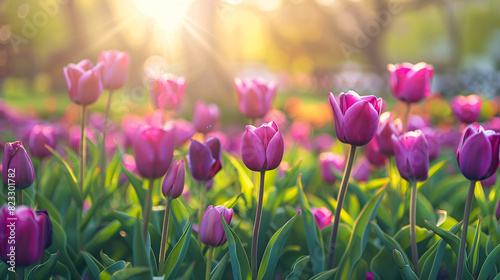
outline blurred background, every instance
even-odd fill
[[[500,94],[500,0],[457,1],[443,0],[162,0],[1,0],[0,5],[0,97],[27,114],[32,112],[47,117],[59,117],[77,110],[70,106],[62,70],[65,65],[88,58],[95,62],[101,50],[116,49],[129,52],[131,59],[131,69],[126,86],[114,102],[112,115],[117,116],[149,110],[149,77],[159,73],[172,73],[187,78],[187,89],[181,112],[190,116],[195,99],[217,103],[222,110],[222,119],[241,118],[236,105],[236,96],[232,82],[234,77],[260,77],[280,83],[275,106],[285,109],[293,117],[293,110],[307,112],[308,104],[322,104],[315,115],[332,117],[326,101],[328,91],[339,92],[353,89],[362,94],[374,94],[384,97],[390,96],[387,83],[386,64],[392,63],[424,61],[433,65],[436,72],[432,91],[448,97],[458,94],[478,93],[488,99]],[[104,100],[98,100],[96,111],[104,108]]]

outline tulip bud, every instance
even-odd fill
[[[222,152],[222,148],[221,143],[219,139],[214,137],[208,137],[203,144],[195,140],[192,140],[188,149],[187,162],[188,160],[188,166],[191,172],[192,177],[196,180],[200,182],[205,182],[211,179],[221,170],[222,166],[221,158]]]
[[[35,211],[29,207],[22,205],[15,208],[15,210],[9,210],[8,206],[4,205],[0,212],[0,257],[5,262],[11,261],[11,248],[13,245],[9,236],[15,236],[15,266],[25,267],[37,263],[43,256],[44,250],[52,245],[52,225],[47,210],[43,210]],[[15,226],[11,227],[12,221],[15,221]]]
[[[381,152],[379,148],[379,144],[376,137],[374,137],[365,147],[365,155],[369,162],[375,166],[385,166],[387,159],[387,157],[383,154]]]
[[[346,93],[341,93],[339,98],[340,108],[332,93],[329,94],[330,103],[333,110],[335,126],[335,130],[338,140],[344,143],[359,146],[363,146],[370,142],[374,136],[377,129],[382,108],[382,99],[378,99],[374,96],[366,96],[360,97],[355,91],[349,91]]]
[[[54,149],[56,144],[56,137],[55,132],[53,128],[49,126],[35,125],[32,129],[29,135],[29,149],[31,153],[34,157],[41,158],[51,155],[51,152],[44,146],[46,145]]]
[[[428,142],[420,129],[415,131],[407,132],[398,137],[393,134],[392,139],[397,167],[400,174],[403,178],[410,182],[424,181],[428,178],[429,162]]]
[[[215,126],[219,120],[220,116],[220,112],[218,107],[214,104],[207,105],[205,103],[198,101],[195,106],[193,118],[193,121],[196,131],[203,133],[207,133],[213,130]]]
[[[473,94],[468,96],[457,96],[452,100],[451,107],[453,114],[458,121],[463,123],[470,124],[476,121],[481,117],[481,113],[482,101],[477,95]]]
[[[16,189],[23,189],[27,188],[33,184],[35,177],[34,169],[31,160],[23,146],[21,142],[17,140],[17,142],[6,143],[4,149],[3,165],[2,174],[5,184],[10,186],[14,185]]]
[[[136,135],[133,144],[133,150],[136,162],[137,169],[142,177],[149,179],[156,179],[162,177],[167,171],[172,161],[175,142],[175,128],[165,130],[157,128],[146,128]]]
[[[182,193],[184,188],[185,178],[185,168],[183,159],[178,161],[171,165],[163,181],[162,186],[162,192],[165,197],[173,198],[174,199],[179,197]]]
[[[202,243],[208,246],[217,247],[223,245],[227,241],[221,219],[221,214],[226,223],[230,225],[233,215],[233,210],[220,205],[213,207],[211,204],[207,209],[202,219],[200,227],[200,238]]]
[[[484,130],[482,126],[476,125],[469,125],[463,132],[456,154],[459,167],[464,176],[471,181],[482,181],[492,176],[497,171],[500,161],[499,156],[500,134],[490,130]]]
[[[345,165],[345,159],[343,156],[329,152],[324,152],[319,155],[319,165],[321,173],[321,176],[324,182],[332,184],[336,182],[336,178],[333,172],[333,169],[341,173]]]
[[[430,95],[431,84],[434,73],[434,70],[432,66],[423,62],[414,65],[410,63],[392,64],[387,65],[387,69],[389,74],[389,82],[390,88],[394,96],[400,100],[409,103],[414,103],[419,101]]]
[[[151,103],[155,109],[165,109],[176,110],[180,107],[181,103],[186,87],[186,81],[184,77],[178,77],[171,74],[167,74],[155,79],[151,82],[150,89]]]
[[[254,79],[245,79],[235,78],[234,83],[238,99],[238,105],[241,112],[249,118],[258,118],[262,117],[270,110],[272,101],[277,89],[277,84],[273,82],[267,83],[262,79],[258,78]]]
[[[284,151],[284,141],[283,136],[276,123],[274,121],[267,123],[263,123],[257,128],[251,125],[247,125],[244,133],[242,137],[241,152],[243,162],[251,171],[261,171],[272,170],[278,167],[283,157]]]
[[[76,64],[70,64],[66,67],[63,68],[64,75],[66,80],[69,96],[72,102],[81,105],[89,105],[95,102],[101,95],[103,88],[100,71],[104,63],[98,63],[94,68],[92,63],[86,59]]]
[[[125,52],[112,50],[110,51],[104,51],[99,55],[98,62],[103,62],[102,75],[103,87],[109,90],[113,90],[121,88],[125,83],[127,79],[129,67],[129,55]]]
[[[326,207],[322,207],[320,208],[312,208],[311,211],[317,223],[320,230],[328,226],[332,223],[332,213]]]
[[[375,138],[377,139],[378,148],[381,153],[389,157],[395,154],[394,153],[391,138],[393,134],[397,136],[401,135],[403,130],[403,126],[402,122],[400,118],[394,119],[394,118],[391,112],[385,112],[381,114],[379,123]]]

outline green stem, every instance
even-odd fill
[[[413,265],[415,274],[418,276],[419,269],[418,266],[418,255],[416,235],[416,215],[417,193],[417,189],[416,182],[410,182],[411,194],[409,217],[410,225],[411,248]]]
[[[150,179],[147,194],[145,205],[144,218],[143,216],[144,222],[144,228],[143,232],[145,243],[147,242],[148,225],[149,225],[150,214],[152,206],[152,195],[154,183],[154,179]]]
[[[465,211],[464,209],[463,227],[461,237],[459,253],[457,265],[457,270],[456,279],[461,280],[463,275],[464,257],[467,238],[468,225],[472,203],[472,199],[473,199],[476,181],[470,181],[469,189],[466,202]]]
[[[208,255],[206,267],[205,280],[209,280],[210,279],[211,271],[212,258],[213,258],[214,247],[210,246],[208,253]]]
[[[114,91],[110,90],[108,96],[107,104],[106,106],[104,118],[103,129],[102,143],[101,150],[101,182],[101,187],[100,192],[104,192],[106,185],[105,187],[106,173],[106,168],[107,160],[105,148],[106,144],[106,136],[108,121],[110,108],[112,100],[112,96],[113,92]]]
[[[349,180],[354,160],[357,146],[351,145],[349,148],[348,160],[346,165],[337,200],[336,213],[335,211],[334,221],[331,238],[328,262],[328,270],[333,268],[334,257],[336,244],[336,240],[339,226],[341,218],[341,212]]]
[[[167,198],[166,205],[165,209],[163,225],[162,234],[161,244],[159,256],[159,265],[160,271],[163,271],[163,268],[165,260],[166,246],[168,238],[168,230],[169,220],[171,205],[172,198],[168,197]]]
[[[23,203],[23,194],[22,189],[16,189],[15,192],[17,201],[16,205],[22,205]]]
[[[201,224],[201,222],[204,214],[206,201],[206,186],[205,182],[201,182],[199,183],[200,193],[199,191],[200,197],[200,203],[198,211],[198,227],[200,230]]]
[[[260,229],[260,225],[262,213],[263,199],[264,188],[265,176],[265,171],[260,171],[260,183],[258,201],[257,209],[254,226],[252,239],[251,258],[252,279],[254,280],[257,279],[258,267],[258,240]]]
[[[85,169],[86,146],[85,125],[86,106],[82,104],[81,109],[81,128],[80,147],[80,151],[79,156],[80,160],[79,175],[79,188],[81,193],[83,194],[84,169]]]
[[[405,119],[403,123],[403,132],[407,132],[406,131],[408,127],[408,124],[409,118],[411,114],[411,103],[406,103],[406,106]]]

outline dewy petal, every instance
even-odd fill
[[[344,132],[344,117],[338,104],[334,97],[333,93],[329,92],[329,99],[332,109],[334,117],[335,128],[335,132],[339,141],[346,143]]]
[[[359,101],[348,109],[345,114],[344,119],[344,125],[346,129],[344,133],[345,133],[345,139],[347,143],[358,146],[362,146],[365,145],[371,141],[375,134],[378,126],[379,120],[379,114],[375,110],[371,104],[365,101]]]
[[[490,142],[484,132],[480,132],[468,137],[462,147],[458,156],[458,160],[459,166],[464,176],[468,179],[477,181],[484,177],[488,171],[491,165],[492,161],[491,155],[493,151]]]
[[[419,130],[417,130],[417,135],[415,139],[410,147],[409,151],[408,164],[410,165],[412,173],[414,177],[417,181],[424,181],[428,178],[429,162],[429,154],[428,149],[429,151],[428,143],[424,134]]]
[[[265,150],[263,144],[259,138],[251,128],[251,126],[247,126],[245,132],[242,137],[241,148],[241,153],[242,159],[244,163],[250,170],[255,171],[262,171],[265,164],[266,159]]]
[[[282,134],[279,132],[274,135],[274,136],[269,143],[266,150],[266,170],[272,170],[278,167],[280,164],[282,160],[284,152],[284,140]]]

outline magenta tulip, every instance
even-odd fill
[[[374,96],[366,96],[360,97],[355,91],[349,91],[346,93],[341,93],[339,98],[340,102],[338,104],[331,92],[329,95],[329,99],[333,110],[335,126],[335,130],[338,140],[344,143],[356,146],[363,146],[370,142],[374,136],[377,129],[382,108],[382,99],[378,99]]]
[[[220,112],[218,107],[214,104],[206,104],[200,101],[198,101],[195,106],[194,110],[193,121],[196,131],[206,134],[214,129],[220,118]]]
[[[182,193],[184,188],[185,178],[185,166],[183,160],[179,160],[178,162],[174,162],[170,167],[163,181],[162,186],[162,192],[165,197],[174,198],[178,198]]]
[[[326,207],[323,207],[319,208],[312,208],[311,211],[320,230],[328,226],[332,223],[332,213]]]
[[[332,184],[336,182],[336,178],[334,172],[334,170],[340,173],[343,169],[345,164],[345,160],[344,156],[329,152],[324,152],[319,155],[319,165],[322,178],[324,182]]]
[[[262,117],[270,110],[272,101],[275,95],[277,88],[277,84],[273,82],[267,83],[263,80],[258,78],[254,79],[245,79],[235,78],[234,83],[238,99],[238,105],[241,112],[246,116],[253,119]]]
[[[298,144],[304,146],[305,148],[309,148],[310,144],[309,140],[311,132],[311,126],[309,123],[303,122],[294,122],[291,126],[289,132],[291,137],[293,141],[296,145]]]
[[[230,225],[233,215],[233,210],[220,205],[213,207],[211,204],[207,209],[202,219],[199,232],[201,242],[207,246],[218,247],[222,245],[227,241],[221,219],[221,214],[226,223]]]
[[[411,115],[408,120],[407,123],[407,131],[411,131],[420,129],[421,130],[425,128],[430,126],[430,125],[429,121],[425,119],[421,116],[417,115]]]
[[[428,143],[424,135],[420,129],[415,131],[407,132],[398,137],[393,134],[392,139],[397,167],[400,174],[403,178],[410,182],[424,181],[428,178],[429,164],[429,152]]]
[[[222,148],[221,143],[219,139],[214,137],[208,137],[203,144],[197,141],[192,139],[188,149],[187,162],[188,160],[188,166],[191,172],[192,177],[199,182],[205,182],[211,179],[221,170],[222,166],[221,158],[222,152]]]
[[[115,90],[121,88],[125,83],[127,79],[129,68],[129,56],[126,52],[122,52],[114,50],[104,51],[99,55],[98,62],[103,62],[102,75],[103,88],[110,90]]]
[[[330,149],[335,141],[335,140],[330,134],[324,133],[323,133],[316,135],[311,141],[311,149],[316,152],[320,152],[325,151]]]
[[[441,154],[441,138],[440,140],[441,135],[440,135],[439,131],[429,127],[428,127],[421,129],[424,134],[427,140],[429,148],[429,160],[432,161],[438,158]]]
[[[499,157],[500,133],[496,133],[491,130],[484,130],[482,126],[476,125],[469,125],[463,132],[456,154],[459,167],[466,178],[472,181],[482,181],[492,176],[497,171],[500,161]]]
[[[136,135],[133,144],[133,150],[136,162],[137,169],[142,177],[149,179],[156,179],[162,177],[167,171],[172,161],[175,142],[175,128],[165,130],[157,128],[147,128]]]
[[[397,136],[401,135],[403,130],[403,126],[402,122],[400,118],[394,119],[394,118],[391,112],[384,112],[380,117],[380,121],[378,127],[375,138],[378,145],[378,150],[383,154],[389,157],[394,155],[393,145],[392,144],[391,137],[393,134]]]
[[[389,83],[391,91],[396,98],[407,103],[414,103],[419,101],[430,95],[431,85],[432,79],[434,74],[434,70],[432,66],[423,62],[414,65],[410,63],[392,64],[387,65],[387,69],[389,74]]]
[[[27,188],[33,184],[35,177],[34,169],[31,160],[23,146],[21,141],[6,143],[4,149],[3,165],[2,174],[5,184],[10,186],[14,185],[16,189],[23,189]]]
[[[95,102],[101,95],[103,88],[100,71],[104,63],[99,63],[94,67],[92,63],[88,60],[83,60],[76,64],[69,64],[68,66],[63,68],[64,75],[66,80],[69,96],[72,102],[81,105],[89,105]]]
[[[150,92],[151,102],[154,108],[174,110],[176,110],[180,107],[181,103],[186,87],[186,81],[184,77],[178,77],[171,74],[167,74],[153,80],[150,85]]]
[[[267,123],[263,123],[257,128],[251,125],[247,125],[244,133],[242,137],[241,152],[243,162],[251,171],[261,171],[272,170],[278,167],[283,157],[284,151],[284,141],[283,136],[276,123],[274,121]]]
[[[196,132],[193,124],[183,119],[178,119],[167,122],[166,127],[173,126],[176,128],[176,137],[175,141],[176,143],[176,147],[182,147],[189,139],[193,137]]]
[[[379,146],[379,144],[376,137],[375,137],[366,145],[365,146],[365,153],[366,157],[371,164],[375,166],[385,166],[387,161],[387,157],[383,154],[381,152]]]
[[[492,176],[480,182],[482,186],[487,188],[496,185],[497,179],[497,175],[495,172]]]
[[[463,123],[470,124],[476,121],[481,117],[481,113],[482,101],[477,95],[473,94],[468,96],[458,96],[453,99],[451,103],[451,107],[453,114],[458,121]]]
[[[354,167],[353,174],[353,178],[359,182],[367,182],[369,179],[371,171],[370,168],[370,164],[368,160],[366,159],[362,159],[362,160],[357,162],[357,163]]]
[[[51,152],[45,147],[46,145],[55,150],[56,140],[56,136],[55,131],[53,127],[49,126],[36,125],[32,129],[29,135],[29,149],[32,155],[37,158],[43,158],[47,156],[51,155]]]

